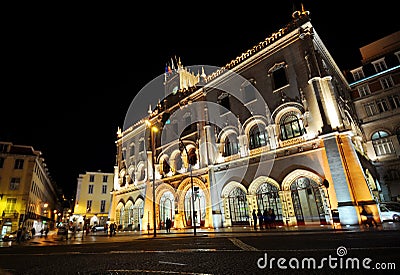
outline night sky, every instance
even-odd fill
[[[115,145],[117,128],[122,127],[127,110],[136,93],[148,82],[164,73],[165,64],[175,56],[180,57],[184,66],[198,65],[223,66],[291,21],[294,1],[264,1],[263,8],[254,2],[242,1],[239,5],[231,2],[226,6],[213,7],[205,1],[192,2],[185,8],[172,1],[160,5],[153,3],[141,3],[141,7],[78,6],[28,7],[6,10],[8,15],[2,36],[2,88],[0,94],[0,140],[22,145],[31,145],[34,149],[42,151],[52,178],[69,198],[75,194],[78,175],[87,171],[113,172],[115,161]],[[360,65],[359,48],[373,41],[399,30],[398,16],[399,2],[384,0],[371,4],[367,1],[318,1],[304,0],[305,9],[310,11],[312,24],[341,70],[352,69]]]

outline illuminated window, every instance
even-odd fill
[[[359,87],[357,88],[360,96],[361,97],[371,94],[368,84],[364,84],[366,85],[357,86]]]
[[[362,67],[351,71],[352,74],[355,81],[357,81],[365,77],[364,74]]]
[[[377,156],[386,155],[395,153],[395,151],[392,140],[390,138],[388,133],[384,131],[378,131],[373,134],[371,138],[374,149]]]
[[[280,124],[281,136],[281,140],[285,140],[301,136],[305,133],[305,131],[302,120],[298,117],[298,113],[291,112],[289,113],[284,115],[281,119]]]
[[[374,66],[375,69],[377,73],[381,72],[387,69],[387,66],[385,62],[384,58],[378,60],[377,61],[371,62]]]
[[[249,213],[247,200],[245,191],[238,187],[235,187],[229,194],[228,198],[228,202],[231,220],[233,225],[243,224],[246,225],[249,223],[249,217],[248,213]]]
[[[269,143],[268,140],[268,136],[266,132],[265,131],[265,126],[261,124],[257,124],[252,127],[249,133],[249,148],[252,149],[261,147],[266,145]]]
[[[86,212],[89,213],[91,212],[92,204],[92,200],[87,200],[87,203]]]
[[[237,137],[235,134],[231,134],[227,136],[224,141],[224,150],[223,155],[224,157],[236,154],[238,153],[238,150],[239,146]]]
[[[7,213],[13,213],[15,212],[16,202],[16,198],[7,198],[6,206],[5,211]]]

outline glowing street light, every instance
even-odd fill
[[[190,152],[188,152],[186,147],[181,139],[179,137],[179,142],[180,142],[182,146],[185,151],[187,158],[187,162],[189,167],[191,183],[192,201],[191,199],[192,205],[192,220],[194,232],[194,235],[196,235],[196,217],[195,204],[194,199],[195,201],[194,192],[193,180],[192,169],[192,165],[196,164],[197,160],[197,157],[194,150],[190,150]]]
[[[158,131],[158,129],[156,126],[152,125],[150,121],[148,120],[146,120],[146,125],[149,127],[151,136],[151,156],[152,160],[151,160],[153,176],[153,184],[152,188],[153,196],[153,228],[154,232],[153,234],[155,238],[156,236],[156,207],[155,188],[155,133],[159,132]]]

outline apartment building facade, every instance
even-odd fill
[[[350,84],[352,100],[362,129],[361,141],[363,144],[361,154],[373,164],[373,168],[365,171],[369,177],[368,183],[374,191],[376,200],[385,201],[400,201],[400,31],[399,31],[372,42],[360,48],[362,59],[359,67],[345,71],[348,80]]]
[[[35,150],[32,146],[16,145],[10,142],[0,142],[0,204],[1,222],[0,226],[2,235],[8,232],[13,231],[21,227],[25,227],[29,230],[34,227],[37,232],[47,227],[53,228],[56,224],[61,207],[60,202],[61,191],[53,181],[50,176],[47,165],[40,151]]]

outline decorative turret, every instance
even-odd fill
[[[196,85],[200,80],[199,74],[196,75],[187,68],[182,65],[180,58],[176,59],[175,56],[175,61],[171,58],[171,64],[166,64],[164,76],[165,97],[172,93],[174,94],[181,90],[187,89]],[[174,67],[176,63],[176,68]],[[204,75],[204,70],[203,73]]]

